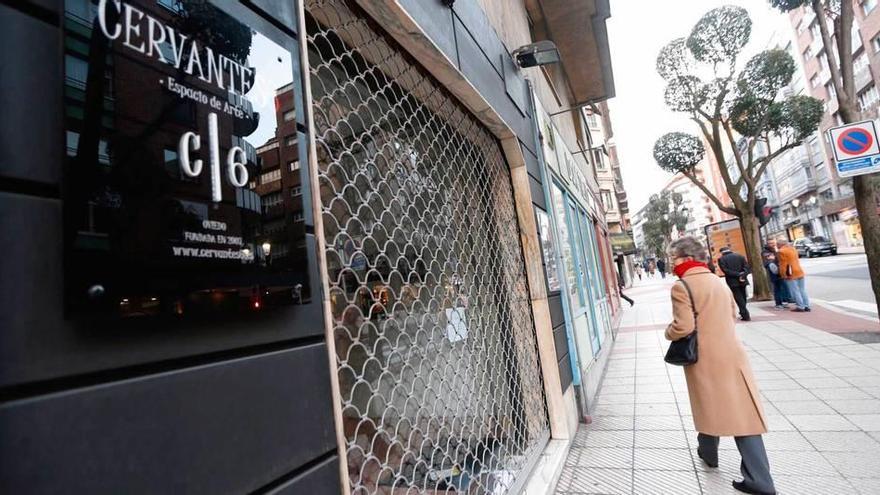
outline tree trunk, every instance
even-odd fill
[[[874,192],[878,174],[858,176],[853,178],[853,186],[856,206],[864,243],[875,302],[878,306],[880,312],[880,215],[878,215],[876,198]]]
[[[768,276],[763,266],[762,249],[760,237],[758,220],[752,211],[741,211],[742,216],[740,217],[741,229],[746,250],[746,256],[750,265],[752,270],[753,292],[753,300],[758,301],[763,301],[773,299]]]

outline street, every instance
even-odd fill
[[[782,494],[880,494],[880,345],[862,336],[880,336],[880,322],[856,315],[842,301],[864,301],[869,292],[864,256],[843,255],[804,261],[812,293],[835,303],[815,302],[812,314],[773,310],[771,302],[749,303],[753,321],[736,325],[755,372],[770,430],[764,438],[777,491]],[[669,290],[675,277],[642,279],[625,292],[637,302],[624,310],[608,367],[599,394],[591,408],[591,424],[581,424],[556,490],[561,494],[735,494],[730,481],[741,479],[738,454],[732,438],[722,438],[720,468],[707,468],[695,454],[696,438],[689,399],[682,369],[662,362],[667,345],[662,333],[671,317]],[[836,291],[832,283],[846,290]]]
[[[827,302],[834,307],[864,315],[877,315],[877,308],[871,288],[866,256],[862,254],[843,254],[835,256],[829,256],[818,258],[801,258],[801,263],[807,275],[807,287],[809,296],[816,302]]]

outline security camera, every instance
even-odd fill
[[[560,61],[560,56],[556,46],[551,40],[543,40],[531,44],[525,45],[515,50],[512,55],[518,67],[525,68],[557,63]]]

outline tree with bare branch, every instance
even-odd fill
[[[760,52],[739,68],[739,57],[751,34],[751,20],[744,8],[725,6],[707,12],[696,24],[688,37],[673,40],[660,51],[656,64],[657,72],[666,80],[665,103],[674,111],[686,113],[699,129],[700,137],[680,132],[671,132],[660,137],[654,146],[654,158],[663,170],[685,175],[723,211],[739,218],[749,263],[753,266],[762,266],[759,223],[754,210],[760,181],[767,168],[776,157],[799,145],[817,129],[823,113],[822,102],[812,97],[798,95],[780,99],[780,91],[790,83],[797,66],[786,51],[773,49]],[[696,167],[705,155],[707,145],[715,160],[731,203],[726,203],[697,178]],[[754,270],[754,298],[761,300],[769,299],[772,293],[766,273],[762,270]],[[727,149],[733,162],[728,166]]]
[[[781,11],[786,12],[802,7],[812,10],[815,15],[819,27],[823,45],[826,49],[829,70],[836,95],[839,116],[844,123],[854,123],[877,116],[869,115],[859,109],[854,78],[854,64],[851,33],[854,19],[854,2],[837,0],[770,0],[770,4]],[[855,202],[862,233],[875,300],[880,311],[880,211],[878,211],[878,196],[880,196],[880,174],[859,175],[853,178],[853,188]],[[837,57],[831,55],[834,46],[837,51]],[[846,33],[839,37],[837,33]]]

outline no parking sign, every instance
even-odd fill
[[[835,155],[838,174],[842,177],[852,176],[872,173],[880,171],[880,145],[878,141],[876,124],[873,120],[860,122],[829,129],[828,134]]]

